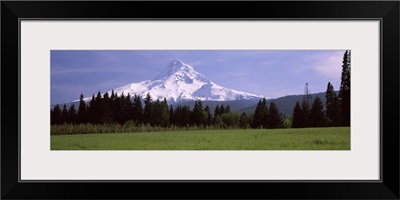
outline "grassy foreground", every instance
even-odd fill
[[[187,131],[155,132],[127,133],[97,134],[71,135],[61,135],[51,136],[51,150],[350,150],[350,127],[336,127],[334,128],[315,128],[293,129],[248,129],[226,130],[209,130]]]

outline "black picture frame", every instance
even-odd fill
[[[399,199],[399,58],[399,1],[257,1],[251,2],[227,1],[213,2],[209,1],[197,2],[189,2],[177,1],[173,2],[103,1],[62,1],[58,2],[46,1],[1,1],[1,8],[1,161],[1,199],[8,199],[194,199],[329,199]],[[19,82],[19,22],[21,18],[26,19],[149,19],[158,18],[203,20],[224,19],[334,19],[338,20],[359,19],[381,19],[381,76],[382,80],[381,93],[381,181],[333,182],[305,181],[203,181],[167,181],[119,182],[74,181],[52,182],[19,182],[19,114],[21,109],[20,105]]]

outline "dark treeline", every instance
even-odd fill
[[[185,105],[180,105],[174,108],[168,104],[165,98],[162,101],[158,99],[154,101],[149,92],[143,100],[137,95],[132,96],[123,94],[119,95],[112,91],[110,96],[107,92],[102,96],[100,90],[96,96],[93,95],[88,105],[84,100],[83,94],[80,95],[79,107],[77,110],[73,104],[69,108],[64,104],[62,110],[58,103],[51,111],[51,125],[72,124],[91,124],[95,125],[112,124],[118,124],[123,125],[128,122],[136,126],[149,125],[153,127],[190,127],[194,126],[199,128],[203,127],[228,128],[284,128],[284,118],[275,103],[271,102],[268,110],[266,99],[260,100],[254,113],[249,116],[245,113],[232,112],[229,105],[217,105],[213,112],[208,105],[204,106],[201,100],[196,100],[193,109]]]
[[[192,110],[189,106],[178,106],[175,108],[168,104],[165,98],[162,101],[158,99],[154,101],[149,93],[146,96],[142,101],[141,97],[135,94],[133,97],[129,94],[125,96],[124,94],[118,95],[113,90],[110,96],[107,92],[103,96],[99,90],[97,96],[93,95],[89,103],[85,103],[83,94],[80,95],[79,107],[77,110],[73,104],[69,108],[64,104],[62,108],[57,104],[51,111],[51,125],[72,124],[118,124],[122,125],[128,122],[132,123],[138,126],[142,124],[158,127],[166,127],[175,126],[179,127],[196,126],[200,127],[210,126],[227,127],[240,126],[244,128],[249,127],[249,122],[245,113],[232,113],[229,105],[225,106],[223,104],[217,105],[213,113],[208,105],[204,107],[201,100],[196,101]]]

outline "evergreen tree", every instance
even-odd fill
[[[303,123],[301,127],[309,127],[310,125],[310,108],[308,102],[307,104],[307,100],[303,99],[301,106],[301,110],[303,115],[302,117],[303,119]]]
[[[260,109],[261,111],[261,102],[263,101],[259,100],[259,102],[257,104],[252,121],[251,127],[254,128],[260,128],[260,127],[262,123],[261,119],[260,118],[262,117],[261,113]]]
[[[152,103],[149,114],[149,119],[150,125],[155,126],[160,126],[161,124],[161,118],[162,112],[161,107],[161,103],[159,99],[156,100],[156,101]]]
[[[156,100],[158,101],[153,102],[151,107],[150,116],[150,125],[155,126],[160,126],[165,127],[169,126],[169,113],[168,104],[164,101]]]
[[[181,106],[176,106],[174,110],[173,108],[173,115],[170,119],[171,123],[172,124],[176,126],[181,127],[180,120],[181,110]]]
[[[192,112],[191,114],[191,118],[192,124],[196,124],[197,126],[204,125],[206,121],[205,117],[203,113],[203,106],[201,100],[197,100],[199,101],[195,101],[194,107]]]
[[[216,117],[220,115],[220,108],[218,104],[217,104],[214,110],[214,119],[215,121]]]
[[[123,116],[123,100],[125,97],[123,93],[119,96],[116,93],[115,96],[115,100],[114,98],[112,107],[114,115],[114,120],[118,123],[122,125],[124,123]]]
[[[101,123],[102,123],[105,124],[103,123],[109,124],[114,122],[113,110],[112,108],[111,97],[110,99],[109,95],[107,91],[103,96],[102,103],[102,111],[101,116],[102,114]]]
[[[341,110],[341,119],[342,125],[346,126],[350,126],[350,81],[351,61],[351,53],[350,51],[346,51],[344,55],[343,60],[341,79],[341,84],[339,94],[339,99]]]
[[[61,124],[61,110],[58,104],[56,104],[52,112],[51,113],[51,124]]]
[[[226,110],[223,104],[222,104],[219,111],[220,111],[218,115],[220,116],[221,115],[225,113],[226,111]]]
[[[204,111],[206,116],[206,120],[205,121],[207,122],[205,122],[207,126],[210,126],[212,123],[213,117],[211,113],[210,108],[207,104],[206,107],[205,106]]]
[[[291,127],[294,128],[300,128],[304,127],[304,115],[301,109],[300,104],[297,100],[294,108],[292,116],[292,123]]]
[[[68,112],[66,104],[64,104],[63,109],[61,115],[61,123],[63,124],[68,122],[68,117],[69,119]]]
[[[96,124],[100,124],[102,123],[102,119],[104,111],[104,104],[101,93],[99,90],[98,93],[95,99],[96,101],[94,112],[95,114],[95,122]]]
[[[132,120],[134,121],[135,120],[134,117],[134,109],[131,95],[130,94],[129,92],[127,96],[126,96],[125,100],[126,110],[127,108],[126,112],[125,116],[126,116],[125,120],[127,121]]]
[[[231,111],[231,109],[229,105],[227,105],[225,111],[225,113],[230,113]]]
[[[89,104],[88,113],[89,118],[88,121],[89,122],[93,124],[96,124],[96,113],[97,115],[96,110],[97,104],[96,99],[93,93],[91,100]]]
[[[267,102],[266,102],[265,98],[263,98],[262,105],[265,105],[265,110],[263,112],[263,122],[262,124],[264,128],[269,128],[269,111],[267,106]]]
[[[271,128],[283,128],[284,122],[284,120],[281,113],[280,113],[278,108],[274,102],[271,102],[270,105],[268,115],[268,127]]]
[[[120,115],[119,119],[121,124],[123,124],[129,120],[132,120],[133,116],[133,107],[130,94],[128,93],[126,97],[122,92],[120,99],[120,107],[121,105]]]
[[[246,129],[249,125],[249,120],[245,112],[243,112],[240,117],[239,122],[239,124],[240,128]]]
[[[187,106],[177,106],[177,107],[174,111],[174,115],[175,125],[179,127],[184,127],[189,125],[190,121],[190,116],[191,112],[189,107]]]
[[[116,97],[115,93],[114,92],[114,88],[111,93],[110,99],[112,100],[110,101],[114,101]]]
[[[150,115],[152,104],[152,97],[151,99],[150,93],[147,93],[144,103],[145,104],[143,116],[144,118],[144,122],[146,123],[150,123]]]
[[[88,123],[88,114],[86,102],[82,99],[84,99],[84,95],[82,93],[80,96],[78,112],[78,122],[81,123]]]
[[[338,97],[336,96],[336,92],[334,91],[334,87],[332,86],[330,82],[328,82],[327,89],[325,97],[326,97],[326,109],[327,125],[330,126],[336,126],[340,125],[340,110]]]
[[[126,98],[124,93],[121,93],[121,95],[117,97],[114,103],[115,108],[114,106],[115,119],[118,123],[122,125],[123,124],[126,122],[126,104],[125,102]]]
[[[325,114],[323,110],[323,104],[320,98],[318,96],[314,99],[310,112],[310,126],[313,127],[322,127],[326,126],[326,119]]]
[[[265,118],[267,115],[267,110],[265,97],[261,102],[261,99],[258,103],[254,114],[253,123],[252,127],[255,128],[260,128],[265,127]]]
[[[75,124],[77,121],[77,113],[75,107],[75,106],[76,105],[72,104],[69,109],[68,112],[68,118],[67,122],[70,123]]]
[[[135,122],[137,125],[143,122],[143,111],[142,102],[140,96],[139,96],[135,94],[133,98],[133,118],[135,121]]]
[[[175,115],[174,110],[172,105],[170,105],[169,112],[170,118],[169,116],[170,120],[170,125],[176,125]]]
[[[50,108],[50,125],[54,125],[55,124],[54,119],[54,112],[53,114],[54,108]]]
[[[96,100],[99,102],[102,97],[101,93],[99,90],[96,96]]]
[[[118,123],[118,118],[120,114],[120,100],[117,93],[112,90],[110,98],[110,107],[113,119],[113,121]]]
[[[113,102],[113,107],[114,119],[117,123],[121,124],[121,125],[125,123],[125,94],[122,92],[120,96],[116,96],[114,101]]]
[[[167,102],[165,97],[164,99],[160,104],[161,108],[160,106],[160,114],[161,112],[160,118],[161,118],[160,122],[160,126],[164,127],[168,127],[170,125],[169,123],[170,119],[170,115]]]
[[[190,123],[190,117],[191,111],[189,106],[183,106],[182,108],[180,122],[181,122],[181,126],[188,126]]]
[[[105,104],[109,104],[109,103],[111,100],[109,95],[107,91],[103,96],[103,97]]]
[[[182,106],[178,106],[174,109],[173,114],[173,123],[175,126],[182,127]]]

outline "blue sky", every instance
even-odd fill
[[[337,91],[340,85],[341,65],[345,50],[214,50],[52,50],[51,55],[51,104],[68,102],[78,99],[81,92],[87,97],[99,91],[104,92],[131,83],[151,79],[157,75],[173,60],[180,60],[194,67],[195,70],[201,73],[214,82],[227,88],[263,95],[270,98],[275,98],[288,95],[303,94],[305,83],[309,83],[309,89],[314,93],[326,91],[327,83],[331,82]]]

